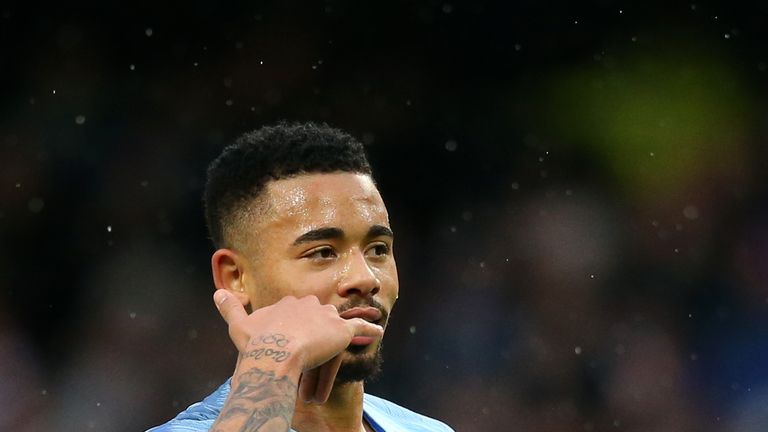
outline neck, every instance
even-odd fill
[[[364,387],[362,381],[334,386],[327,402],[323,404],[307,403],[297,400],[292,425],[293,429],[300,431],[332,431],[357,432],[365,430],[363,419],[363,401]]]

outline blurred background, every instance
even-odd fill
[[[768,131],[768,6],[757,2],[499,2],[446,0],[374,2],[194,2],[60,7],[30,3],[0,5],[0,407],[0,431],[137,431],[164,422],[223,382],[232,371],[235,353],[211,300],[210,253],[200,202],[206,164],[240,133],[283,119],[322,121],[349,131],[366,143],[395,229],[402,292],[386,338],[384,375],[367,390],[450,423],[458,431],[763,431],[768,423],[768,195],[765,178]]]

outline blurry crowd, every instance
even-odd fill
[[[57,23],[13,8],[3,10],[4,40],[22,26],[38,35],[5,44],[7,58],[31,57],[2,72],[15,84],[3,99],[0,127],[0,430],[136,431],[160,424],[213,390],[230,375],[236,354],[212,302],[208,244],[200,202],[205,166],[237,134],[280,119],[326,121],[351,132],[365,142],[392,221],[402,291],[384,342],[384,373],[367,391],[444,420],[458,431],[508,431],[748,432],[764,430],[768,417],[768,194],[765,181],[766,63],[753,51],[768,35],[756,24],[768,11],[720,12],[693,4],[671,11],[658,29],[654,13],[608,8],[599,5],[534,21],[551,32],[528,27],[514,11],[450,3],[408,9],[407,15],[330,5],[295,16],[277,5],[239,15],[200,5],[177,23],[168,12],[135,23],[126,17],[114,30],[75,14]],[[523,31],[497,31],[505,16]],[[449,66],[462,54],[472,61],[451,72]],[[537,17],[544,12],[531,5],[524,12]],[[393,19],[406,36],[390,33]],[[680,25],[690,38],[673,36]]]

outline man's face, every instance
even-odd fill
[[[263,198],[258,204],[267,210],[256,217],[244,233],[246,246],[242,252],[247,257],[246,286],[253,309],[270,305],[289,295],[299,297],[314,295],[324,304],[333,304],[342,313],[355,306],[374,307],[381,312],[381,318],[373,317],[377,323],[386,328],[387,320],[398,294],[399,287],[395,260],[392,251],[393,240],[385,205],[370,176],[350,173],[307,174],[268,183]],[[367,345],[355,345],[355,340],[345,352],[339,376],[340,381],[358,380],[378,370],[380,342]]]

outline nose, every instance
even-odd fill
[[[340,282],[338,288],[338,294],[342,297],[347,297],[355,294],[364,297],[372,296],[379,292],[380,288],[380,281],[376,276],[362,252],[356,250],[351,253],[349,259],[348,268]]]

